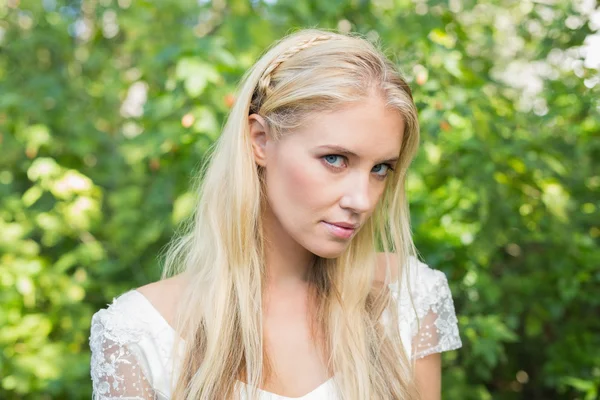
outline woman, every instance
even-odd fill
[[[171,246],[162,280],[126,293],[93,317],[90,341],[94,399],[291,399],[440,399],[440,352],[461,347],[452,300],[445,276],[417,261],[411,236],[404,184],[408,167],[418,147],[419,133],[416,111],[408,85],[381,52],[362,38],[315,30],[303,30],[285,38],[271,48],[244,77],[236,101],[202,178],[196,210],[187,232]]]

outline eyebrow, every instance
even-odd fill
[[[344,155],[350,157],[360,158],[357,154],[353,152],[346,148],[336,145],[323,145],[316,148],[324,150],[329,150],[338,154]],[[388,159],[382,160],[378,163],[389,163],[394,164],[398,161],[398,157],[393,157]]]

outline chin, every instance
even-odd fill
[[[337,243],[328,243],[325,245],[315,246],[311,248],[306,248],[310,251],[317,256],[322,258],[331,259],[339,257],[347,248],[350,242],[344,243]]]

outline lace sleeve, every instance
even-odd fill
[[[125,400],[155,400],[159,399],[152,386],[146,360],[143,353],[140,349],[139,342],[142,338],[142,332],[133,328],[125,316],[119,314],[113,310],[99,310],[92,318],[91,333],[89,340],[91,352],[91,374],[93,385],[93,400],[111,400],[116,399]]]
[[[450,289],[444,273],[430,268],[421,262],[417,272],[415,291],[413,293],[415,306],[418,318],[413,321],[412,327],[412,346],[413,358],[417,359],[432,354],[457,349],[462,346],[458,328],[458,322]]]

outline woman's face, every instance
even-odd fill
[[[271,140],[265,135],[260,147],[254,146],[257,163],[265,168],[266,190],[270,213],[274,216],[283,232],[307,250],[321,257],[332,258],[340,255],[374,210],[382,194],[400,153],[404,123],[399,113],[386,107],[380,98],[374,96],[362,102],[340,110],[311,117],[298,129],[285,135],[278,141]]]

